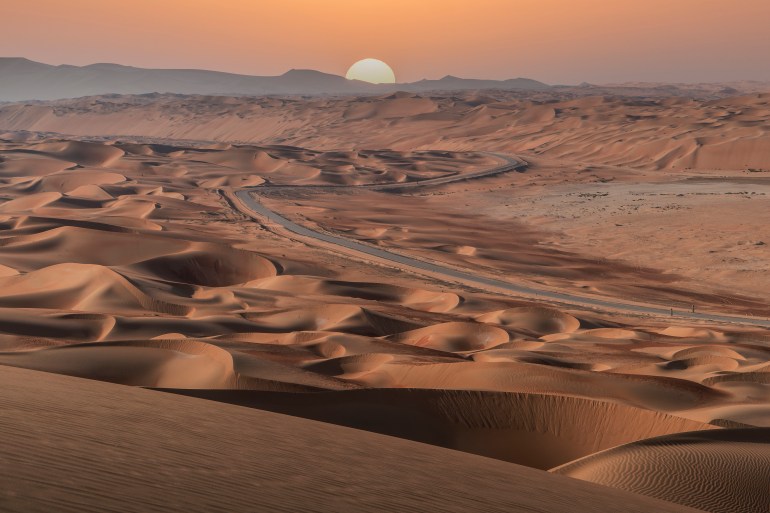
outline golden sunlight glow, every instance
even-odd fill
[[[349,69],[345,77],[350,80],[359,80],[375,84],[390,83],[396,83],[395,75],[391,67],[384,62],[376,59],[368,58],[354,63]]]

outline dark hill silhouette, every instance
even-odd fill
[[[393,85],[375,85],[313,70],[291,70],[281,76],[253,76],[194,69],[147,69],[108,63],[98,63],[85,66],[49,65],[22,58],[0,58],[0,101],[47,100],[116,93],[120,94],[169,93],[192,94],[257,95],[378,94],[401,90],[417,92],[429,90],[506,89],[544,90],[550,86],[530,79],[517,79],[501,81],[466,79],[448,76],[440,80],[424,80],[412,83]]]

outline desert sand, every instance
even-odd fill
[[[594,511],[598,508],[617,507],[630,512],[686,512],[694,510],[666,502],[494,460],[384,436],[261,411],[86,380],[3,367],[0,378],[3,387],[1,424],[4,438],[0,453],[4,463],[0,471],[0,507],[5,511],[139,512],[179,510],[192,511],[458,511],[473,509],[506,512]]]
[[[405,508],[392,491],[406,482],[422,490],[449,489],[407,502],[427,510],[465,507],[473,499],[493,508],[577,511],[616,501],[629,511],[677,511],[687,506],[713,511],[755,507],[767,503],[767,429],[770,425],[770,332],[756,321],[770,318],[767,283],[770,110],[766,93],[731,97],[571,97],[565,92],[493,93],[400,93],[375,97],[283,97],[115,96],[0,105],[0,376],[16,393],[3,398],[60,415],[41,439],[52,440],[72,425],[85,434],[119,425],[113,443],[128,444],[133,423],[143,426],[136,444],[152,455],[155,446],[187,454],[176,462],[195,480],[211,478],[191,471],[203,464],[220,480],[204,489],[187,483],[173,499],[181,506],[219,503],[236,510],[257,496],[272,508],[285,488],[304,490],[286,510],[317,500],[316,509],[331,510],[339,481],[324,478],[359,465],[373,470],[346,484],[374,509]],[[467,285],[372,259],[297,235],[233,202],[233,192],[251,187],[262,203],[302,226],[423,260],[536,289],[671,308],[673,316],[620,311]],[[99,469],[111,461],[88,436],[68,439],[62,461],[80,484],[57,488],[35,503],[29,494],[7,499],[12,509],[79,508],[78,488],[93,478],[88,463]],[[18,486],[33,483],[35,466],[46,454],[16,426],[30,418],[15,417],[13,454],[35,454],[26,473],[6,477]],[[659,464],[680,454],[667,448],[700,441],[703,450],[687,451],[689,464],[703,469],[684,480]],[[288,464],[298,465],[260,484],[270,495],[231,493],[257,481],[258,469]],[[115,479],[136,500],[135,484],[147,478],[135,461]],[[526,162],[520,169],[478,178],[478,172],[501,165],[490,151]],[[734,324],[686,318],[690,310],[741,317]],[[281,445],[258,434],[268,427],[293,437]],[[180,424],[191,433],[174,447],[163,445]],[[542,472],[556,467],[558,473],[616,488],[602,488]],[[732,471],[748,477],[703,486]],[[100,488],[102,510],[118,507]],[[428,447],[363,431],[399,437],[440,447]],[[437,179],[435,185],[383,189]],[[387,446],[388,465],[372,461]],[[159,425],[139,421],[159,411]],[[163,505],[134,502],[138,511]],[[163,479],[181,479],[173,469]]]
[[[764,511],[770,508],[766,490],[770,475],[770,434],[769,429],[735,430],[730,429],[665,436],[640,441],[595,454],[555,469],[556,473],[664,499],[688,504],[707,511],[727,512],[742,511]],[[665,467],[678,476],[677,480],[667,480],[659,471],[660,467]],[[709,488],[710,494],[696,491]]]

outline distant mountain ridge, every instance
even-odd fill
[[[0,101],[48,100],[106,94],[126,94],[163,93],[227,95],[313,95],[336,94],[377,94],[401,90],[416,92],[436,90],[502,89],[545,90],[551,87],[535,80],[520,78],[501,81],[470,79],[447,76],[439,80],[423,80],[411,83],[375,85],[313,70],[291,70],[280,76],[254,76],[195,69],[147,69],[108,63],[97,63],[85,66],[61,65],[50,65],[23,58],[0,57]]]
[[[522,78],[511,79],[499,81],[495,80],[473,79],[462,78],[450,75],[448,75],[439,80],[429,80],[425,79],[411,84],[406,84],[408,89],[413,87],[423,90],[435,89],[446,90],[493,89],[499,89],[508,90],[512,89],[531,90],[545,90],[552,87],[540,82],[532,79]]]

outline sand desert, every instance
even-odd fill
[[[176,128],[158,116],[152,137],[51,135],[52,129],[104,126],[135,110],[58,114],[56,127],[22,118],[29,107],[15,103],[0,109],[0,118],[10,125],[2,146],[3,236],[0,252],[3,332],[0,364],[156,390],[377,432],[563,474],[710,511],[764,505],[770,411],[766,375],[769,365],[767,289],[761,279],[769,261],[761,237],[770,182],[740,167],[716,170],[659,162],[661,141],[649,140],[650,155],[597,155],[595,165],[544,151],[516,151],[518,168],[486,175],[504,165],[491,152],[462,150],[453,142],[429,150],[415,137],[410,149],[315,149],[282,140],[263,145],[227,143],[213,131],[208,141],[172,141]],[[623,451],[623,465],[653,466],[673,455],[666,445],[648,453],[634,448],[655,437],[716,430],[737,434],[693,454],[695,467],[713,451],[734,451],[739,459],[715,458],[725,469],[744,468],[757,488],[728,487],[727,495],[704,500],[694,483],[691,492],[668,488],[665,473],[647,487],[633,486],[635,473],[618,483],[611,470],[579,470],[606,451]],[[247,191],[268,208],[305,227],[448,268],[526,285],[543,296],[506,293],[376,258],[296,234],[250,210],[234,192]],[[324,110],[340,133],[350,130],[384,134],[371,148],[396,146],[395,129],[359,129],[373,120],[343,121],[349,111],[393,112],[386,120],[406,133],[431,120],[420,119],[422,106],[445,102],[413,95],[337,99],[338,106]],[[35,105],[38,111],[102,101],[96,98]],[[580,104],[626,109],[622,101],[586,98]],[[579,298],[617,299],[617,308],[591,306]],[[674,310],[673,317],[633,310],[648,305]],[[714,219],[710,241],[698,236],[706,228],[690,221]],[[536,119],[525,130],[552,131],[571,138]],[[141,104],[162,113],[168,97]],[[552,291],[570,293],[572,301],[549,300]],[[761,95],[721,103],[761,103]],[[210,100],[193,96],[189,104],[206,107]],[[733,323],[708,321],[721,315],[734,316]],[[220,103],[242,109],[238,97]],[[692,304],[705,319],[690,318]],[[324,137],[345,137],[326,129]]]
[[[45,64],[16,56],[0,63],[0,511],[275,511],[770,512],[770,125],[770,82],[735,73],[721,80],[607,80],[566,86],[528,78],[408,78],[379,83],[308,69],[260,75],[165,66]]]

